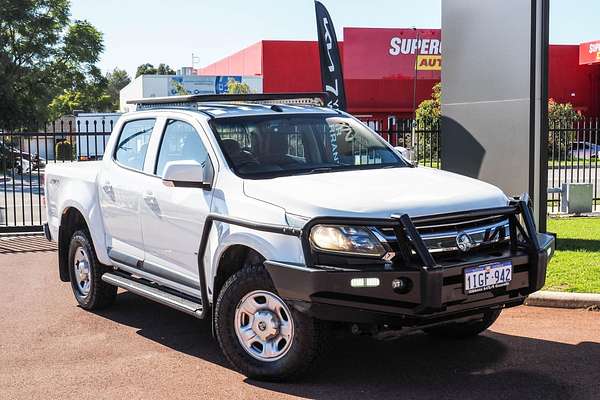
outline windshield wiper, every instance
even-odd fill
[[[305,172],[303,173],[306,174],[311,174],[315,173],[328,172],[333,170],[333,168],[331,167],[318,167]]]

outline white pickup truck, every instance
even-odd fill
[[[113,304],[119,287],[200,318],[212,318],[215,334],[227,359],[242,373],[257,379],[285,380],[306,371],[321,351],[323,340],[332,325],[383,336],[419,329],[434,335],[464,337],[478,334],[489,327],[504,308],[522,304],[527,295],[543,287],[547,264],[554,250],[554,237],[536,232],[527,196],[509,198],[490,184],[443,171],[413,166],[374,132],[349,114],[324,107],[324,94],[188,96],[137,100],[138,111],[122,115],[110,138],[102,161],[50,165],[46,167],[47,237],[58,242],[60,280],[69,282],[82,309],[93,310]]]

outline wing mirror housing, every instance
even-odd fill
[[[413,157],[413,152],[410,150],[404,147],[400,146],[395,146],[394,148],[396,151],[401,157],[412,165],[415,166],[416,163],[414,162]]]
[[[194,160],[180,160],[167,162],[164,170],[164,174],[162,178],[163,182],[166,186],[179,187],[194,187],[209,190],[211,187],[213,179],[213,172],[211,164],[207,161],[200,163]]]

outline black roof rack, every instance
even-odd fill
[[[310,105],[323,107],[327,105],[328,94],[325,92],[307,92],[305,93],[293,93],[229,94],[188,95],[180,96],[157,97],[128,100],[126,104],[135,104],[142,107],[137,108],[149,108],[160,107],[160,105],[171,106],[190,106],[193,102],[195,106],[199,103],[245,103],[268,104],[301,105]]]

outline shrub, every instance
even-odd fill
[[[56,160],[71,160],[73,151],[73,147],[70,141],[66,140],[56,143],[55,148],[55,155]]]

